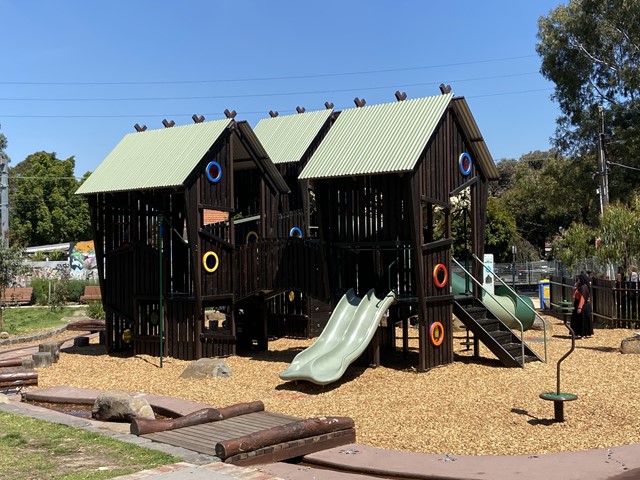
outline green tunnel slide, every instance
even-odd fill
[[[517,295],[505,286],[501,285],[496,285],[493,297],[483,292],[482,301],[489,311],[497,317],[510,328],[519,330],[519,326],[512,316],[515,316],[522,324],[524,331],[528,330],[532,326],[535,319],[534,306],[530,298]],[[460,275],[453,272],[451,276],[452,292],[455,295],[463,294],[466,290],[465,285],[465,279]]]

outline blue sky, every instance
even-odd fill
[[[7,152],[14,166],[36,151],[56,152],[59,158],[76,157],[76,176],[94,170],[136,122],[151,129],[162,128],[162,119],[173,120],[179,125],[190,123],[192,114],[204,115],[208,121],[224,117],[224,109],[237,110],[237,118],[254,125],[272,109],[282,114],[293,113],[298,105],[309,110],[322,109],[328,100],[338,109],[354,107],[354,97],[364,98],[368,105],[393,101],[395,90],[405,91],[410,99],[439,94],[439,83],[451,84],[454,94],[466,97],[494,159],[517,158],[528,151],[549,149],[559,110],[550,98],[554,87],[539,74],[540,60],[535,51],[538,18],[564,2],[559,0],[493,1],[451,0],[443,3],[424,0],[325,0],[316,2],[296,0],[175,1],[153,0],[95,2],[35,0],[0,0],[0,73],[0,130],[8,139]]]

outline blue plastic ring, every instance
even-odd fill
[[[466,176],[470,174],[472,169],[472,162],[471,158],[469,154],[465,152],[460,155],[459,160],[459,166],[462,173],[462,174]]]
[[[222,167],[217,161],[212,161],[207,164],[206,170],[206,175],[208,179],[211,183],[215,183],[219,182],[222,177]],[[215,176],[211,173],[214,168]]]
[[[289,235],[291,236],[289,237],[302,238],[303,235],[301,229],[298,227],[293,227],[290,231]]]

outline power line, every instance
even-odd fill
[[[133,114],[82,114],[78,115],[56,114],[0,114],[1,117],[8,118],[158,118],[162,117],[167,118],[172,118],[191,117],[194,113],[157,113],[143,114],[135,113]],[[476,95],[465,95],[466,99],[479,98],[483,98],[534,93],[546,91],[552,91],[554,88],[548,87],[546,88],[534,89]],[[202,115],[209,118],[221,118],[222,114],[218,112],[211,113],[203,112]],[[254,111],[240,112],[244,115],[250,115],[265,114],[265,111]],[[275,107],[282,113],[292,113],[296,110],[290,109],[284,109]],[[348,108],[352,108],[352,105],[334,107],[335,110],[342,110]]]
[[[636,171],[640,171],[640,168],[630,166],[617,163],[616,162],[606,161],[606,164],[609,165],[613,165],[621,167],[627,169]]]
[[[220,83],[229,82],[246,82],[301,79],[334,77],[343,76],[368,75],[373,74],[420,70],[480,64],[514,60],[536,57],[538,55],[527,55],[470,61],[445,64],[420,66],[362,71],[325,73],[319,74],[265,77],[193,80],[161,81],[134,81],[112,82],[31,82],[1,81],[0,85],[30,85],[43,86],[41,85],[62,86],[95,85],[147,85],[180,84]]]
[[[271,97],[282,96],[308,95],[334,93],[340,93],[352,91],[365,91],[400,88],[417,87],[431,85],[438,85],[443,82],[430,81],[425,83],[419,83],[365,87],[325,90],[289,92],[275,92],[244,94],[233,94],[179,97],[143,97],[107,98],[0,98],[0,101],[77,101],[81,102],[92,101],[162,101],[185,100],[205,100],[216,99],[239,98]],[[465,82],[497,79],[531,75],[536,75],[540,72],[530,72],[463,79],[450,80],[446,80],[445,83],[461,83]]]

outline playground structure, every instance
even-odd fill
[[[411,100],[396,94],[397,102],[368,106],[356,101],[357,107],[338,112],[328,103],[325,110],[280,117],[275,114],[259,123],[255,131],[245,122],[235,120],[235,112],[226,111],[227,119],[208,122],[194,115],[195,124],[148,131],[141,128],[125,137],[76,192],[87,196],[90,205],[102,300],[106,315],[106,343],[109,352],[131,350],[135,353],[189,359],[236,354],[237,348],[267,349],[270,327],[279,320],[310,321],[312,300],[333,308],[350,288],[361,295],[374,291],[380,299],[393,291],[385,327],[375,327],[363,354],[369,364],[379,364],[381,351],[395,349],[397,322],[403,325],[403,351],[407,352],[409,318],[417,318],[419,341],[417,370],[422,371],[453,362],[452,310],[457,298],[451,287],[451,198],[466,191],[470,201],[470,248],[474,255],[482,256],[488,183],[499,175],[465,98],[447,94]],[[207,322],[206,309],[224,310],[227,319],[221,324]],[[467,297],[481,298],[481,289],[474,283]],[[471,276],[482,279],[482,265],[474,264]]]

